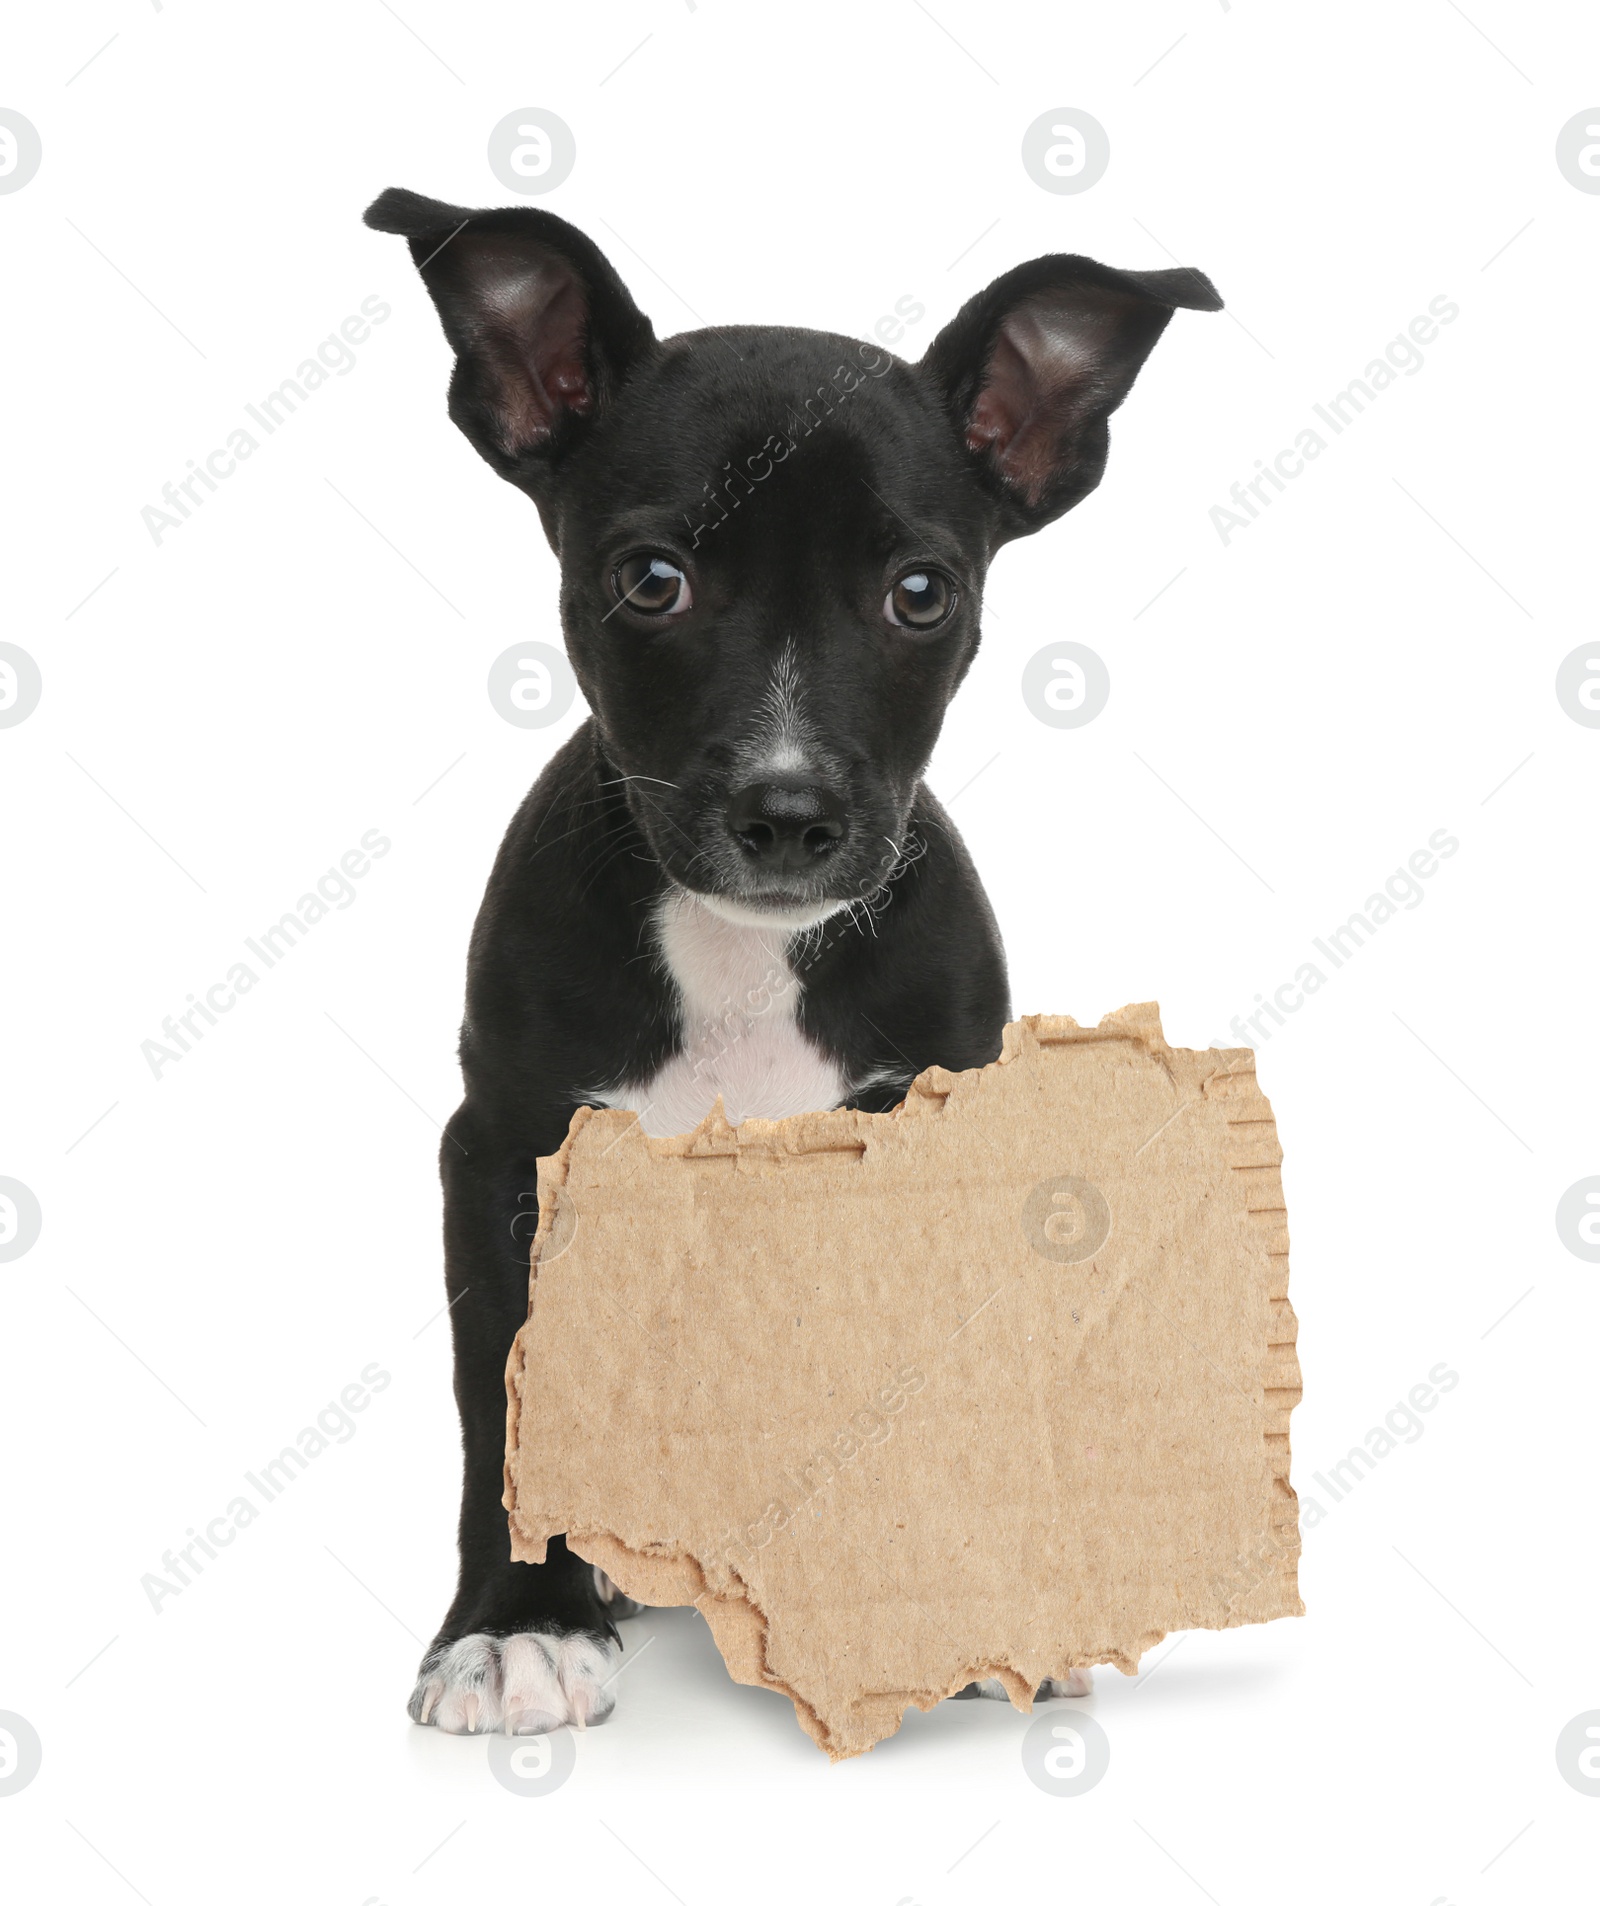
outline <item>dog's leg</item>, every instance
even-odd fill
[[[537,1213],[533,1197],[535,1152],[501,1147],[469,1102],[450,1122],[441,1152],[446,1208],[446,1276],[455,1346],[455,1386],[462,1427],[464,1465],[458,1590],[438,1635],[424,1656],[408,1707],[413,1720],[455,1733],[533,1733],[604,1720],[616,1700],[608,1683],[621,1658],[615,1632],[593,1568],[554,1537],[543,1565],[513,1562],[502,1494],[506,1419],[505,1368],[512,1341],[527,1315],[528,1249]],[[566,1129],[564,1114],[552,1136],[540,1132],[538,1120],[522,1136],[551,1153]]]

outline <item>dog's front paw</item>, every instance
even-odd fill
[[[1048,1678],[1041,1685],[1035,1696],[1036,1701],[1057,1698],[1077,1698],[1092,1695],[1094,1691],[1093,1670],[1088,1667],[1075,1667],[1070,1670],[1065,1678]]]
[[[1050,1678],[1042,1682],[1034,1697],[1036,1702],[1056,1698],[1078,1698],[1093,1694],[1092,1668],[1075,1667],[1063,1678]],[[1001,1682],[993,1677],[968,1684],[955,1698],[985,1698],[1008,1701],[1009,1694]]]
[[[580,1728],[605,1720],[616,1703],[610,1683],[620,1661],[620,1648],[608,1639],[588,1633],[559,1634],[531,1631],[500,1637],[475,1633],[435,1648],[424,1661],[407,1707],[412,1720],[455,1734],[487,1733],[502,1729],[508,1734],[542,1734],[570,1724]]]

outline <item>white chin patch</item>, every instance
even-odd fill
[[[733,925],[791,931],[801,931],[816,926],[846,908],[849,903],[843,900],[826,901],[789,908],[760,907],[719,895],[703,894],[695,896],[708,912]]]

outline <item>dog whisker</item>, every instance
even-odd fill
[[[633,774],[620,776],[607,780],[596,783],[602,788],[637,781],[648,781],[681,792],[680,784],[658,777]]]

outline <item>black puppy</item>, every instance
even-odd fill
[[[1011,270],[964,306],[915,366],[853,339],[796,329],[740,326],[660,340],[591,240],[552,214],[526,209],[471,212],[391,188],[365,214],[369,226],[406,237],[456,355],[449,413],[487,462],[533,498],[560,565],[566,651],[593,713],[539,776],[503,843],[472,938],[461,1058],[467,1094],[442,1143],[447,1271],[465,1459],[458,1590],[410,1698],[412,1718],[452,1731],[534,1732],[604,1718],[617,1656],[612,1585],[556,1539],[543,1566],[512,1563],[502,1498],[508,1349],[527,1312],[536,1158],[557,1151],[580,1104],[632,1107],[651,1134],[691,1130],[720,1095],[733,1122],[847,1105],[888,1110],[923,1067],[975,1068],[996,1059],[1009,1002],[1003,953],[989,904],[958,835],[921,781],[948,703],[977,651],[983,579],[996,548],[1055,519],[1096,487],[1107,455],[1108,422],[1176,308],[1220,309],[1210,281],[1191,269],[1124,273],[1079,256],[1044,256]]]

